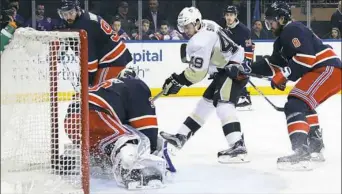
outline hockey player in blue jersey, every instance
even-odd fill
[[[109,160],[113,170],[115,179],[119,185],[131,189],[136,189],[140,188],[145,189],[164,187],[167,172],[176,172],[168,155],[167,144],[162,138],[158,137],[158,123],[154,105],[151,99],[151,93],[149,87],[141,80],[137,77],[135,72],[130,67],[120,72],[117,79],[113,78],[89,88],[89,115],[90,155],[100,164]],[[74,103],[69,106],[67,115],[64,122],[66,132],[74,143],[77,143],[77,137],[72,136],[75,129],[75,118],[79,117],[72,107],[78,105]]]
[[[273,89],[285,90],[287,81],[292,81],[296,83],[290,92],[286,103],[284,107],[288,132],[294,154],[278,158],[278,168],[286,170],[312,170],[311,161],[324,161],[322,150],[324,147],[321,130],[319,124],[318,115],[315,109],[327,99],[341,90],[342,73],[341,68],[341,61],[336,54],[330,45],[326,45],[308,28],[300,22],[291,21],[291,9],[287,3],[279,1],[272,4],[265,12],[265,25],[277,37],[274,43],[272,55],[254,63],[251,66],[251,73],[267,76],[273,76],[271,83]]]
[[[88,61],[89,83],[91,85],[95,85],[111,78],[115,78],[118,74],[132,59],[131,54],[125,44],[113,30],[111,26],[101,17],[89,12],[87,12],[81,9],[78,0],[62,0],[60,8],[58,9],[58,13],[61,18],[66,21],[66,29],[83,29],[87,32],[88,40]]]
[[[254,53],[254,44],[251,39],[251,32],[244,24],[239,21],[237,17],[238,15],[238,11],[236,7],[237,6],[230,5],[224,10],[225,25],[223,26],[222,27],[228,30],[230,33],[229,37],[237,44],[243,47],[245,51],[245,61],[250,63],[253,61]],[[242,91],[238,102],[236,106],[240,109],[245,110],[246,110],[250,109],[252,104],[249,92],[247,91],[246,86]]]

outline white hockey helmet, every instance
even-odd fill
[[[202,16],[200,12],[197,8],[193,7],[185,7],[179,14],[178,16],[177,23],[178,28],[181,33],[184,33],[184,26],[189,24],[191,23],[195,26],[197,21],[201,22],[202,20]]]

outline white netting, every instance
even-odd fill
[[[80,82],[80,40],[78,32],[41,32],[26,28],[20,28],[15,33],[14,37],[1,56],[1,193],[82,193],[81,146],[72,146],[70,141],[64,131],[63,122],[68,106],[75,91],[81,91]],[[80,118],[74,118],[75,125],[78,129],[82,128]],[[73,100],[81,103],[79,95]],[[74,130],[75,133],[79,133],[83,130]]]

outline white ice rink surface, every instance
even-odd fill
[[[165,188],[157,190],[139,191],[128,191],[117,187],[113,180],[91,179],[91,193],[216,193],[341,193],[341,95],[335,95],[317,109],[319,116],[326,148],[325,152],[326,162],[312,171],[302,172],[288,172],[276,170],[276,158],[289,154],[290,146],[284,114],[276,111],[260,96],[252,96],[253,106],[253,111],[242,111],[238,112],[251,162],[243,164],[219,164],[216,158],[217,152],[228,147],[223,134],[220,123],[214,112],[205,125],[192,138],[176,156],[172,157],[174,164],[178,171],[172,182],[169,182]],[[182,123],[195,106],[199,98],[191,97],[184,98],[161,98],[156,101],[157,112],[159,121],[159,131],[176,132]],[[279,106],[283,106],[286,100],[286,96],[273,96],[269,98]]]

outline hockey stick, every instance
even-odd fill
[[[183,43],[181,46],[180,53],[182,62],[185,63],[190,63],[190,62],[186,60],[186,48],[187,44]],[[163,94],[165,91],[164,89],[161,91],[155,96],[151,99],[151,102],[153,102],[163,95]]]
[[[69,80],[75,91],[75,92],[79,92],[80,90],[78,85],[76,85],[76,84],[72,78],[73,77],[69,76]],[[71,72],[69,68],[66,64],[64,60],[62,59],[61,58],[61,62],[66,70],[71,74],[70,72]]]
[[[70,75],[71,75],[71,72],[65,61],[63,59],[63,55],[67,54],[66,53],[66,51],[61,51],[60,50],[60,55],[59,59],[60,61],[63,65],[63,66],[67,71]],[[69,80],[74,89],[74,90],[76,93],[80,92],[80,89],[79,84],[75,83],[75,82],[71,76],[70,76],[68,76],[69,78]],[[70,47],[70,44],[68,43],[64,43],[66,48],[66,50]],[[75,57],[77,57],[76,54]],[[75,52],[74,50],[73,52]]]
[[[190,63],[190,61],[187,61],[186,54],[186,50],[187,44],[185,43],[184,42],[181,46],[180,51],[181,61],[184,63]]]
[[[245,74],[251,77],[253,77],[265,80],[270,81],[272,81],[272,78],[266,76],[250,73],[249,74]]]
[[[164,91],[163,89],[162,91],[161,91],[155,96],[151,99],[151,102],[153,102],[159,98],[159,97],[163,95]]]
[[[284,112],[284,108],[275,106],[260,90],[254,85],[252,81],[248,80],[250,81],[248,81],[259,94],[264,97],[265,100],[276,110],[282,112]]]

